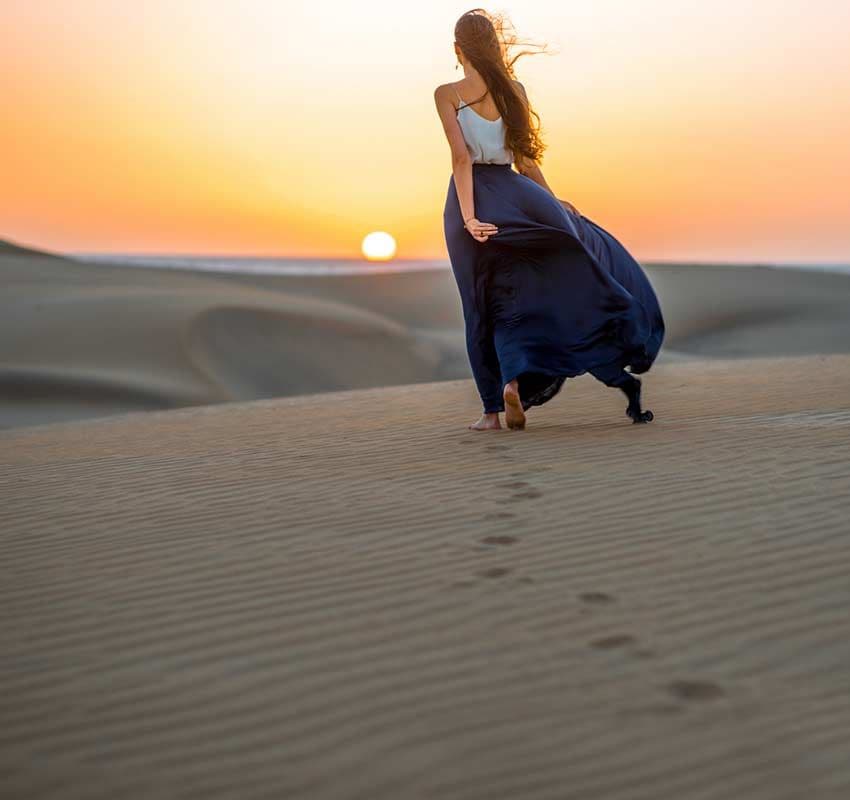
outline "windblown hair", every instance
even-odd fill
[[[518,40],[510,23],[504,15],[491,14],[479,7],[466,12],[456,22],[454,31],[455,41],[465,56],[482,77],[505,124],[505,145],[518,161],[520,155],[539,163],[546,146],[540,136],[541,128],[540,117],[531,107],[515,83],[514,64],[521,56],[545,51],[546,46],[532,45],[540,50],[524,50],[511,57],[509,53],[510,49],[518,44],[530,44]],[[469,105],[479,102],[485,98],[484,94]]]

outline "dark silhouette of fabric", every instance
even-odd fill
[[[645,373],[655,360],[664,338],[664,322],[657,296],[643,269],[616,238],[586,217],[567,211],[551,193],[507,164],[472,163],[475,212],[477,219],[497,225],[499,231],[486,242],[476,242],[463,226],[453,175],[450,179],[444,209],[445,240],[462,303],[469,360],[485,412],[504,411],[503,385],[517,378],[523,406],[543,405],[558,393],[567,378],[589,372],[608,386],[622,386],[630,380],[629,373]]]

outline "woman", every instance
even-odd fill
[[[455,27],[455,51],[465,77],[456,83],[440,85],[434,92],[435,102],[452,152],[452,170],[444,210],[444,231],[451,264],[461,297],[470,364],[483,405],[483,416],[469,428],[476,430],[501,429],[499,413],[504,411],[508,428],[524,429],[527,409],[547,402],[560,390],[566,378],[589,372],[607,385],[620,388],[628,397],[627,415],[636,423],[651,421],[653,412],[641,410],[639,373],[647,372],[658,354],[664,335],[664,322],[656,294],[639,264],[614,237],[553,194],[538,165],[543,148],[524,86],[513,78],[513,60],[507,61],[503,22],[479,8],[462,14]]]

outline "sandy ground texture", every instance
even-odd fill
[[[479,406],[469,380],[361,390],[143,413],[0,432],[0,667],[0,778],[5,798],[305,798],[313,800],[587,798],[634,800],[836,800],[850,797],[850,356],[660,363],[647,380],[646,404],[657,416],[651,425],[630,425],[620,395],[585,376],[572,381],[549,406],[531,411],[527,431],[468,432]]]
[[[459,296],[451,272],[435,270],[406,273],[345,276],[231,276],[179,270],[88,264],[0,244],[0,429],[152,409],[163,409],[341,390],[470,378]],[[847,352],[850,348],[850,275],[757,267],[651,265],[646,268],[661,300],[668,329],[658,364],[688,358],[717,358]]]

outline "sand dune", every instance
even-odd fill
[[[629,425],[620,396],[586,376],[571,381],[557,401],[531,412],[527,431],[470,432],[479,403],[469,380],[161,411],[0,432],[0,544],[3,662],[0,672],[0,766],[5,796],[35,798],[142,797],[507,800],[526,798],[843,800],[850,792],[850,625],[847,613],[848,518],[850,489],[850,355],[805,358],[659,363],[648,381],[647,404],[657,415],[651,426]]]
[[[695,265],[656,265],[648,268],[654,285],[663,301],[668,334],[664,344],[667,348],[694,356],[718,358],[795,355],[850,352],[850,275],[786,268]]]
[[[6,245],[0,255],[0,428],[144,410],[171,408],[336,390],[470,378],[460,304],[452,273],[436,270],[394,274],[293,277],[204,274],[190,271],[82,263]],[[698,357],[742,357],[844,352],[850,348],[850,275],[751,267],[649,265],[648,270],[661,298],[669,330],[659,363]]]
[[[81,264],[61,259],[19,255],[0,261],[5,290],[0,317],[0,418],[4,427],[147,409],[187,406],[310,392],[407,383],[447,376],[446,342],[437,337],[421,336],[390,318],[351,304],[218,280],[205,275]],[[449,378],[460,374],[457,365]]]

